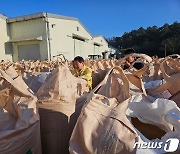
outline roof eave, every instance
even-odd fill
[[[96,35],[92,37],[94,38],[93,39],[98,37],[102,37],[105,41],[108,45],[109,44],[103,35]]]
[[[0,18],[6,20],[8,18],[2,14],[0,14]]]
[[[7,23],[10,23],[22,21],[34,19],[45,17],[46,14],[43,12],[39,12],[41,13],[38,13],[27,15],[16,17],[12,18],[8,18],[7,21]]]
[[[93,37],[92,35],[81,22],[78,18],[71,17],[59,15],[49,13],[45,12],[41,12],[39,13],[38,13],[27,15],[17,17],[11,18],[9,18],[7,19],[7,23],[10,23],[22,21],[34,19],[45,17],[51,18],[62,19],[69,20],[78,21],[84,29],[88,32],[91,37]]]

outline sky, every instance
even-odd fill
[[[4,14],[9,18],[41,12],[45,12],[67,16],[78,18],[88,30],[92,35],[102,35],[106,38],[110,38],[114,37],[121,36],[126,32],[131,32],[129,31],[135,30],[141,27],[145,28],[150,27],[154,25],[160,27],[166,23],[171,24],[176,21],[180,23],[180,0],[0,0],[0,14]]]

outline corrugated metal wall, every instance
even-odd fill
[[[40,49],[39,44],[32,44],[30,45],[19,45],[18,48],[18,59],[19,61],[24,60],[36,60],[41,59],[40,54]]]
[[[14,61],[18,61],[20,57],[23,57],[24,54],[24,57],[27,53],[22,54],[22,49],[21,49],[18,47],[21,46],[29,46],[27,47],[28,49],[31,45],[38,44],[39,48],[38,49],[38,53],[34,53],[34,54],[38,55],[40,54],[39,58],[42,60],[48,59],[48,47],[47,34],[46,23],[44,18],[36,18],[38,19],[33,19],[25,21],[16,22],[10,23],[11,37],[11,41],[15,41],[14,43],[13,44],[13,55]],[[42,39],[42,41],[39,41],[35,39],[39,37],[43,38]],[[35,57],[31,57],[31,59],[36,59]],[[19,38],[22,41],[18,41],[16,42]],[[33,53],[35,51],[32,50],[31,52]],[[20,52],[19,52],[19,48],[20,49]],[[23,55],[18,55],[21,54]],[[32,49],[31,47],[30,49]],[[27,51],[26,49],[25,51]],[[22,58],[20,58],[21,60]]]
[[[38,37],[44,35],[42,36],[46,36],[46,29],[45,25],[44,20],[43,18],[37,18],[39,19],[34,19],[25,21],[15,22],[10,24],[11,35],[11,39],[27,38]]]

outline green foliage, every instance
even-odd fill
[[[139,53],[143,53],[147,54],[151,56],[157,55],[159,57],[164,57],[165,55],[165,49],[166,51],[166,55],[175,54],[180,54],[180,23],[176,22],[175,21],[172,25],[166,24],[165,24],[161,27],[158,28],[157,26],[149,27],[145,30],[142,26],[137,30],[132,30],[132,31],[128,33],[124,33],[121,37],[114,37],[108,40],[109,44],[114,47],[120,49],[133,48]]]

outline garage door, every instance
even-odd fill
[[[83,56],[84,58],[85,48],[85,42],[80,40],[75,39],[75,43],[74,41],[75,45],[75,56]]]
[[[37,60],[39,59],[40,61],[40,49],[39,44],[33,44],[31,45],[22,45],[18,46],[18,57],[19,61],[24,60]]]

